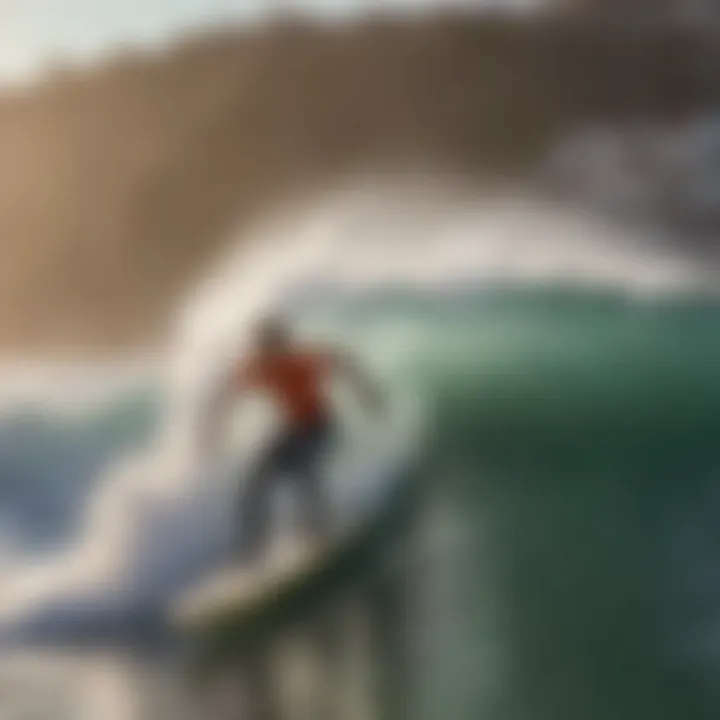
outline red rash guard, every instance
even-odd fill
[[[333,358],[329,354],[301,352],[289,352],[251,359],[236,375],[236,383],[242,389],[252,388],[266,390],[280,403],[290,424],[299,427],[309,427],[326,419],[328,415],[328,406],[323,390],[323,383],[333,365]]]

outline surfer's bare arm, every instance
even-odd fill
[[[231,407],[241,399],[245,389],[244,383],[235,373],[227,372],[222,375],[214,385],[204,406],[200,424],[200,442],[203,450],[210,453],[216,449],[222,425],[227,417]]]
[[[350,383],[367,408],[372,412],[377,413],[384,410],[386,403],[385,395],[379,384],[359,364],[356,359],[345,353],[333,353],[332,357],[334,369]]]

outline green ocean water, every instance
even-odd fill
[[[384,347],[386,372],[421,393],[432,415],[430,446],[425,448],[430,478],[420,590],[415,700],[408,705],[412,717],[565,720],[715,717],[719,708],[716,691],[720,658],[713,637],[720,609],[720,534],[717,530],[720,405],[720,304],[692,295],[639,299],[621,291],[537,287],[454,293],[441,299],[398,297],[356,308],[349,335],[360,348]]]
[[[386,676],[396,684],[393,707],[378,705],[361,717],[438,720],[631,720],[717,717],[720,710],[720,533],[720,446],[720,303],[691,294],[640,298],[619,290],[537,285],[460,290],[438,294],[401,291],[333,304],[325,302],[303,310],[305,328],[358,349],[385,383],[421,399],[430,431],[421,449],[427,483],[409,582],[396,609],[396,622],[405,627],[402,671]],[[172,706],[187,689],[180,673],[152,682],[145,660],[123,660],[124,692],[134,702],[123,718],[179,716],[168,710],[141,714],[149,683]],[[380,646],[370,664],[380,672],[390,673],[387,651]],[[209,705],[200,714],[215,717]]]

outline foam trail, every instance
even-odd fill
[[[396,180],[359,182],[299,211],[288,213],[247,236],[192,294],[177,319],[177,346],[170,360],[171,401],[167,426],[147,453],[111,470],[90,504],[76,544],[38,567],[5,569],[0,592],[2,617],[13,627],[34,628],[111,619],[162,605],[220,557],[227,543],[227,473],[206,467],[194,451],[192,439],[201,400],[209,382],[245,344],[248,328],[259,313],[312,288],[332,287],[353,292],[403,284],[441,290],[463,282],[533,280],[620,285],[640,295],[684,288],[711,288],[718,278],[711,269],[598,221],[518,196],[491,194],[448,181]],[[398,344],[393,351],[405,354],[411,349]]]

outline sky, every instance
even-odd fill
[[[196,27],[219,25],[229,22],[247,22],[282,10],[304,11],[330,19],[379,10],[417,11],[428,7],[485,5],[494,0],[0,0],[0,83],[21,83],[42,74],[51,64],[59,60],[73,63],[89,61],[124,45],[156,44],[168,38]]]

